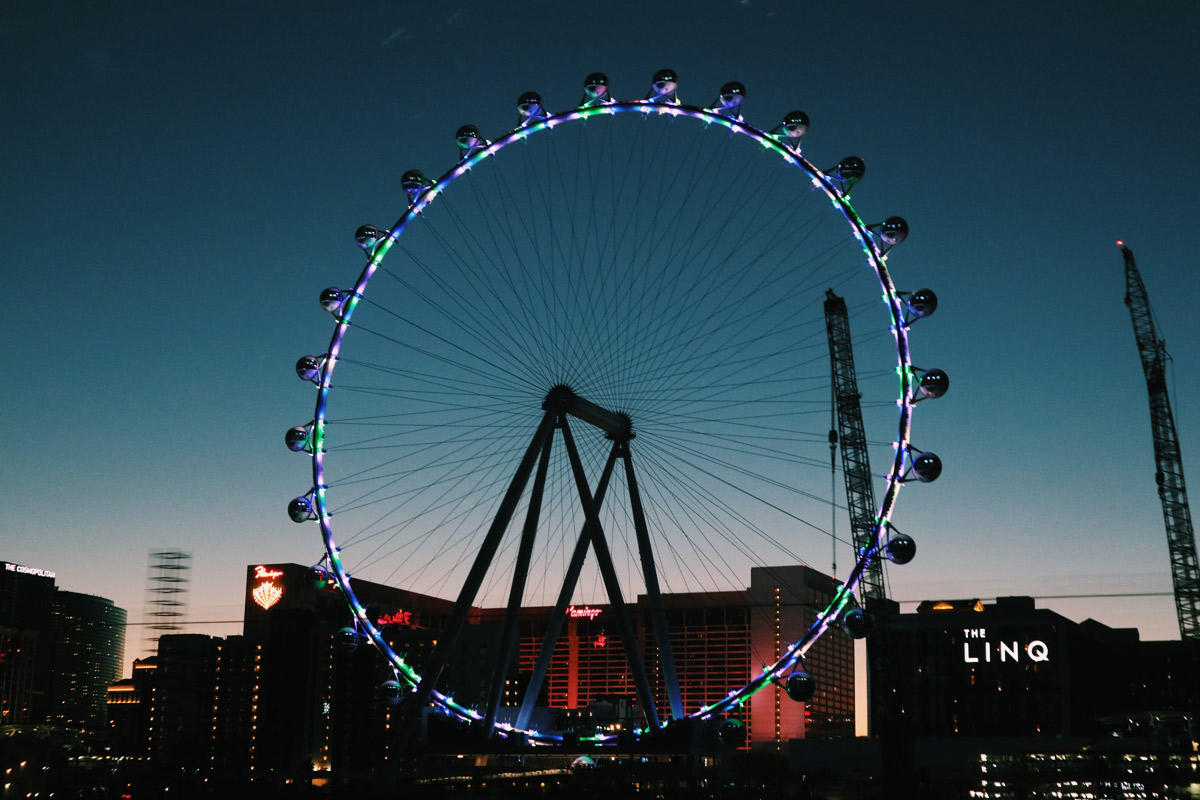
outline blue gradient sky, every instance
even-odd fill
[[[939,482],[902,491],[896,524],[919,543],[917,561],[889,574],[897,599],[1170,592],[1170,575],[1150,439],[1146,395],[1127,311],[1118,236],[1133,246],[1175,364],[1173,397],[1186,465],[1200,457],[1200,324],[1193,310],[1200,287],[1193,256],[1200,161],[1195,145],[1200,5],[1160,1],[1140,10],[1125,2],[858,4],[710,1],[701,3],[613,2],[574,11],[559,3],[462,3],[439,10],[412,3],[258,3],[158,4],[10,3],[0,15],[0,50],[5,122],[0,128],[0,260],[7,290],[0,484],[6,507],[0,558],[56,571],[60,587],[107,596],[141,620],[147,550],[168,545],[194,553],[192,620],[239,620],[246,563],[319,560],[317,535],[287,520],[285,503],[306,489],[306,467],[281,444],[283,431],[310,415],[312,396],[292,373],[297,356],[323,348],[330,322],[314,301],[321,288],[352,278],[361,263],[350,237],[358,224],[394,220],[402,208],[399,174],[413,166],[437,175],[453,162],[455,128],[470,121],[492,136],[512,127],[516,96],[537,89],[553,111],[576,103],[586,73],[607,71],[618,98],[641,97],[656,68],[676,68],[685,102],[706,103],[728,79],[747,84],[746,119],[764,128],[795,107],[814,120],[804,153],[820,166],[853,152],[866,158],[869,172],[854,197],[865,217],[903,214],[914,232],[890,260],[901,287],[930,286],[941,297],[941,310],[914,334],[915,363],[947,369],[954,385],[945,399],[918,408],[915,444],[940,453],[946,468]],[[1178,637],[1172,599],[1163,597],[1041,600],[1068,617],[1141,628],[1144,639]]]

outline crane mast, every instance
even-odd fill
[[[1145,288],[1131,250],[1121,242],[1117,242],[1124,256],[1126,284],[1125,303],[1129,308],[1148,391],[1158,491],[1162,505],[1168,542],[1175,601],[1182,640],[1200,639],[1200,569],[1197,564],[1197,550],[1187,497],[1179,442],[1171,408],[1165,373],[1167,354],[1164,341],[1158,337]]]
[[[827,289],[824,305],[832,370],[833,386],[840,446],[853,543],[856,550],[860,552],[871,545],[876,523],[876,509],[859,393],[854,365],[847,309],[844,299]],[[882,559],[876,556],[867,566],[860,585],[862,598],[885,598],[882,570]]]

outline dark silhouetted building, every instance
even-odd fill
[[[171,634],[161,636],[158,643],[156,678],[157,686],[152,743],[152,758],[165,765],[194,769],[208,766],[212,727],[217,654],[221,639],[203,634]]]
[[[95,596],[59,590],[54,593],[51,611],[51,627],[53,642],[50,721],[64,726],[96,731],[105,729],[107,689],[121,674],[126,626],[126,611],[117,607],[109,600]]]
[[[126,612],[105,598],[65,591],[55,586],[54,572],[0,561],[0,724],[53,724],[89,732],[105,730],[107,686],[118,678],[123,657]]]
[[[262,646],[249,641],[243,636],[230,636],[217,642],[212,682],[213,692],[209,753],[210,766],[215,772],[235,774],[252,771],[257,762],[257,728],[259,719],[260,685],[260,673],[262,661]]]
[[[414,709],[387,683],[397,678],[390,664],[353,629],[350,612],[337,585],[296,564],[252,565],[247,570],[243,635],[222,639],[199,635],[163,635],[156,658],[136,662],[132,679],[113,684],[108,693],[114,749],[171,768],[206,771],[216,777],[249,774],[306,782],[330,769],[335,777],[365,775],[395,759],[407,727],[419,724],[431,740],[451,734],[423,709]],[[745,684],[807,628],[837,589],[836,582],[805,566],[753,569],[747,591],[664,595],[664,604],[686,714]],[[602,730],[623,730],[644,724],[612,606],[600,605],[568,608],[539,700],[535,723],[585,735]],[[817,676],[819,691],[809,704],[795,703],[773,686],[765,690],[739,714],[749,732],[746,747],[775,749],[792,737],[852,735],[854,700],[853,641],[835,630],[808,653],[807,668]],[[505,680],[500,719],[511,721],[524,694],[553,608],[523,608],[520,616],[518,646],[507,664],[497,663],[504,609],[473,608],[438,685],[461,705],[484,707],[495,671]],[[356,580],[356,594],[393,650],[420,669],[435,645],[453,604],[443,599]],[[656,661],[648,598],[630,604],[638,647]],[[659,670],[649,670],[655,701],[669,716],[669,703]]]
[[[109,685],[107,696],[107,713],[109,729],[109,743],[112,753],[117,756],[135,759],[146,759],[150,757],[157,732],[157,656],[133,661],[132,676]]]
[[[293,564],[248,566],[244,633],[247,641],[262,649],[255,762],[262,768],[297,770],[349,765],[365,770],[383,762],[391,754],[402,708],[389,703],[382,683],[395,677],[389,665],[370,646],[348,647],[337,643],[335,634],[352,621],[339,590],[328,581],[315,584],[308,568]],[[685,713],[722,697],[729,689],[744,685],[811,625],[817,612],[829,603],[839,584],[806,566],[753,569],[747,591],[663,595]],[[644,723],[612,606],[570,607],[539,697],[539,704],[558,714],[557,724],[585,736],[596,714],[583,712],[597,702],[628,710],[630,718],[615,725]],[[818,692],[809,703],[796,703],[774,685],[760,692],[740,715],[748,728],[748,747],[775,749],[792,737],[854,736],[854,642],[836,630],[818,641],[808,654],[807,667],[817,678]],[[358,580],[355,591],[393,649],[416,666],[424,663],[452,606],[451,601]],[[483,707],[495,668],[504,610],[474,608],[438,685],[462,705]],[[533,669],[553,608],[522,608],[517,649],[505,671],[500,720],[513,718]],[[647,597],[630,604],[639,649],[652,656],[657,652]],[[670,708],[659,671],[651,670],[650,678],[657,707]]]
[[[180,769],[208,774],[248,775],[255,765],[259,678],[262,651],[239,635],[222,638],[195,634],[167,634],[160,637],[157,656],[134,661],[132,677],[108,686],[109,746],[114,755],[146,761],[164,769]]]
[[[382,683],[395,677],[390,666],[367,644],[339,643],[335,634],[352,625],[351,615],[341,592],[332,581],[314,581],[308,567],[294,564],[249,565],[245,594],[244,637],[246,645],[257,648],[257,696],[254,741],[255,771],[268,770],[299,773],[328,769],[334,762],[366,770],[386,758],[397,729],[395,717],[399,711],[386,698]],[[391,644],[415,663],[423,662],[453,603],[401,589],[356,581],[356,591]],[[479,666],[479,659],[455,658],[443,677],[443,687],[454,673],[455,664]]]
[[[867,645],[886,647],[891,669],[871,676],[872,714],[891,713],[912,736],[1029,737],[1084,737],[1104,734],[1103,717],[1152,710],[1195,711],[1200,688],[1199,642],[1140,642],[1136,629],[1113,629],[1091,620],[1078,624],[1048,609],[1037,609],[1031,597],[1006,597],[988,605],[978,601],[926,601],[913,614],[891,614],[885,630],[872,635]]]
[[[0,724],[43,723],[50,718],[52,637],[50,629],[50,608],[55,589],[55,573],[0,560]]]
[[[901,614],[893,603],[881,626],[867,639],[870,658],[871,725],[887,765],[906,764],[915,787],[919,776],[922,796],[997,798],[1036,797],[1175,797],[1174,789],[1196,782],[1200,769],[1195,722],[1200,706],[1200,641],[1141,642],[1135,629],[1114,629],[1090,619],[1079,624],[1051,610],[1037,608],[1030,597],[1003,597],[988,605],[978,600],[925,601],[915,613]]]

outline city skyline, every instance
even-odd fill
[[[412,166],[437,174],[452,162],[456,127],[474,121],[490,135],[508,130],[518,94],[536,88],[554,110],[575,103],[585,74],[603,69],[620,98],[641,97],[655,69],[673,67],[688,102],[705,102],[728,79],[747,85],[746,117],[761,126],[796,106],[814,120],[804,152],[821,165],[853,152],[866,158],[869,172],[853,198],[866,215],[905,215],[913,232],[893,260],[898,283],[935,289],[943,306],[914,343],[917,363],[949,372],[952,391],[920,413],[917,442],[941,455],[946,470],[936,483],[904,490],[895,521],[919,545],[915,562],[890,572],[891,595],[903,601],[1030,594],[1068,618],[1139,628],[1146,639],[1178,638],[1142,377],[1123,295],[1123,264],[1113,239],[1125,239],[1135,252],[1175,365],[1172,395],[1186,469],[1200,455],[1194,272],[1187,270],[1189,193],[1200,172],[1188,139],[1198,112],[1179,102],[1196,70],[1187,41],[1200,11],[1180,2],[1136,10],[1114,3],[1074,7],[963,8],[947,5],[907,13],[880,3],[849,20],[833,8],[790,9],[757,2],[720,2],[677,16],[667,8],[613,4],[603,22],[546,3],[528,18],[469,3],[449,12],[364,3],[357,14],[317,7],[247,16],[238,8],[93,11],[67,3],[59,20],[22,6],[0,30],[15,122],[2,131],[6,185],[0,232],[14,297],[4,318],[14,368],[0,406],[10,423],[0,459],[10,510],[1,558],[56,572],[64,589],[107,597],[142,622],[147,552],[162,547],[194,553],[189,621],[238,619],[246,564],[319,561],[319,538],[286,518],[286,503],[305,489],[305,466],[283,447],[282,433],[308,415],[312,396],[293,376],[295,358],[325,346],[329,323],[315,296],[357,270],[356,226],[395,219],[403,203],[398,176]],[[827,553],[797,554],[827,572]],[[538,20],[536,45],[523,23]]]

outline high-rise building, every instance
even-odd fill
[[[55,590],[55,574],[49,571],[0,560],[0,724],[40,723],[48,721],[50,713],[51,649],[53,641],[49,628],[51,603]]]
[[[247,572],[243,634],[246,644],[257,648],[257,696],[254,735],[255,770],[302,772],[328,768],[333,762],[365,769],[384,761],[395,731],[396,709],[389,703],[381,684],[394,676],[390,667],[368,646],[359,647],[354,634],[341,643],[334,634],[352,625],[351,614],[334,582],[314,579],[308,567],[294,564],[249,565]],[[452,606],[451,602],[392,587],[357,581],[356,588],[386,636],[398,650],[408,653],[415,663],[423,661]]]
[[[155,709],[155,735],[152,741],[153,757],[161,763],[191,769],[208,767],[210,763],[211,736],[217,655],[221,639],[203,634],[168,634],[159,637],[156,676],[158,694]]]
[[[109,745],[113,755],[144,760],[166,769],[178,769],[190,774],[245,776],[253,771],[256,761],[256,732],[261,648],[253,645],[240,636],[221,638],[195,634],[164,634],[158,640],[159,655],[134,661],[132,677],[112,684],[108,689]]]
[[[365,767],[386,757],[398,710],[388,704],[379,685],[393,677],[390,667],[369,646],[355,649],[336,644],[334,634],[352,622],[340,592],[329,583],[314,584],[309,569],[295,564],[252,565],[247,572],[245,639],[262,648],[257,755],[260,764],[292,769],[352,760]],[[664,604],[685,714],[724,696],[730,688],[742,686],[804,633],[840,586],[834,580],[804,565],[752,569],[747,591],[664,595]],[[625,725],[644,722],[612,607],[597,605],[569,608],[539,696],[539,704],[559,713],[558,726],[588,726],[591,718],[578,713],[600,700],[628,710]],[[752,749],[776,748],[791,738],[854,736],[854,641],[836,631],[818,640],[807,656],[806,669],[817,678],[817,692],[808,703],[796,703],[779,687],[769,686],[740,711]],[[505,609],[474,609],[439,683],[463,705],[484,706],[493,674],[499,669],[505,681],[500,719],[512,718],[532,673],[552,608],[522,608],[518,647],[510,664],[499,666],[495,655]],[[355,591],[395,650],[417,665],[422,664],[452,606],[449,601],[359,580]],[[630,605],[640,653],[656,653],[649,600],[643,596]],[[656,706],[670,708],[660,672],[649,671]]]
[[[260,682],[260,669],[262,661],[262,645],[251,643],[242,636],[230,636],[217,642],[212,681],[213,693],[209,756],[211,767],[215,772],[242,773],[253,770],[257,763],[257,749],[256,734],[259,716]]]
[[[55,575],[52,571],[0,561],[0,712],[1,724],[50,723],[85,731],[97,731],[106,728],[106,688],[118,677],[123,657],[126,613],[105,598],[65,591],[55,586]]]
[[[392,667],[353,630],[352,618],[336,585],[297,564],[251,565],[247,571],[243,635],[221,639],[195,635],[163,635],[157,657],[136,663],[133,680],[112,685],[109,695],[115,732],[129,754],[146,753],[159,764],[237,774],[311,776],[315,770],[360,775],[389,763],[423,709],[409,709],[404,693],[396,694]],[[663,599],[685,714],[715,701],[747,682],[805,631],[839,586],[833,580],[805,566],[753,569],[747,591],[664,595]],[[623,730],[645,724],[611,605],[569,607],[538,700],[535,725],[586,734],[600,729]],[[834,631],[808,652],[806,667],[817,679],[819,689],[809,703],[797,703],[771,685],[737,714],[748,730],[747,748],[772,750],[793,737],[842,735],[852,728],[854,702],[853,642]],[[512,720],[525,693],[553,608],[521,609],[518,646],[507,664],[499,664],[498,647],[505,609],[473,608],[438,684],[461,704],[483,708],[495,673],[505,680],[499,719]],[[433,649],[452,607],[451,601],[358,580],[355,591],[391,647],[419,668]],[[657,662],[649,601],[644,595],[629,604],[638,649]],[[652,667],[648,672],[655,703],[668,717],[669,702],[661,671]],[[141,735],[127,731],[135,719],[151,730]],[[431,738],[443,735],[433,716],[426,731]]]
[[[806,657],[805,668],[816,679],[816,692],[808,702],[793,702],[781,686],[772,685],[755,695],[751,704],[750,740],[753,747],[779,750],[791,739],[853,737],[855,714],[854,648],[852,639],[838,631],[831,631],[816,641]],[[752,611],[751,622],[753,656],[761,663],[771,663],[778,659],[793,642],[815,621],[817,613],[828,606],[840,585],[830,577],[806,566],[752,568],[748,602]]]
[[[131,677],[111,684],[108,689],[107,700],[107,711],[109,730],[109,744],[113,755],[136,759],[146,759],[150,757],[157,732],[157,721],[158,715],[157,656],[134,660]]]
[[[872,717],[885,716],[901,735],[912,737],[1096,737],[1106,732],[1105,717],[1150,711],[1180,711],[1195,715],[1200,709],[1200,642],[1140,642],[1136,629],[1112,629],[1093,620],[1077,623],[1047,609],[1038,609],[1030,597],[1005,597],[987,605],[978,600],[924,601],[914,614],[890,614],[885,629],[872,634],[867,646],[885,646],[891,668],[871,677]]]
[[[750,586],[746,592],[667,594],[663,599],[684,714],[719,699],[732,688],[747,684],[765,665],[777,661],[829,603],[840,584],[806,565],[752,568]],[[791,738],[854,736],[854,641],[836,631],[820,639],[808,653],[805,666],[817,679],[817,692],[808,703],[795,703],[780,686],[771,685],[758,693],[740,713],[751,749],[778,749]],[[543,702],[552,709],[580,709],[601,698],[635,698],[634,685],[610,606],[570,607],[564,630],[555,649],[543,691]],[[524,686],[524,677],[532,671],[551,608],[523,609],[520,657],[514,686]],[[632,607],[640,652],[656,653],[649,600],[642,595]],[[650,675],[657,708],[669,708],[667,694],[658,671]],[[481,611],[481,622],[499,622],[503,609]]]
[[[644,724],[644,710],[638,707],[634,680],[612,605],[569,606],[539,694],[539,705],[558,711],[576,712],[600,701],[614,707],[613,715],[602,720],[588,714],[560,714],[566,727],[587,734],[595,726],[623,729]],[[745,685],[750,679],[750,613],[744,592],[664,594],[664,608],[685,714],[723,697],[732,687]],[[508,666],[502,704],[513,708],[522,700],[537,662],[553,608],[522,608],[517,659]],[[657,661],[657,643],[650,622],[651,613],[649,599],[643,595],[630,605],[638,651],[652,664]],[[648,678],[660,718],[671,707],[661,671],[649,667]],[[505,609],[487,609],[480,611],[478,626],[498,631]],[[474,674],[483,684],[471,687],[473,695],[483,699],[495,668],[494,662]],[[502,720],[514,714],[501,712]]]
[[[52,596],[51,629],[54,643],[52,660],[54,666],[51,687],[51,706],[50,721],[64,726],[92,730],[101,730],[105,728],[107,689],[121,674],[126,626],[126,612],[105,598],[59,590]]]

